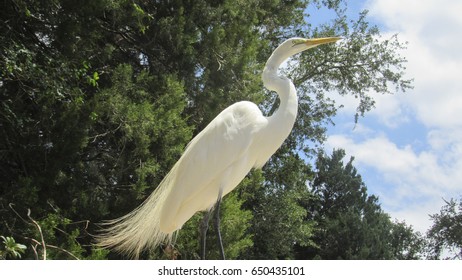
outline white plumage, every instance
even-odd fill
[[[265,87],[278,93],[280,100],[280,107],[271,117],[265,117],[254,103],[246,101],[235,103],[224,110],[202,131],[188,144],[182,156],[151,195],[137,208],[125,216],[105,223],[107,227],[97,239],[99,246],[112,247],[121,252],[137,258],[142,250],[148,247],[155,247],[162,243],[169,243],[177,230],[197,212],[212,208],[217,200],[234,189],[252,168],[259,168],[263,166],[288,136],[293,126],[297,113],[298,101],[294,85],[290,80],[277,74],[277,69],[286,59],[295,54],[318,45],[338,41],[338,37],[310,39],[293,38],[286,41],[277,48],[267,62],[262,76]]]

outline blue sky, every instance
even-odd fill
[[[409,43],[408,48],[401,53],[408,59],[406,77],[414,79],[414,89],[392,95],[375,95],[376,108],[361,118],[355,128],[353,116],[358,102],[352,97],[332,96],[338,104],[344,105],[334,120],[336,125],[328,129],[328,138],[325,148],[329,155],[334,148],[344,148],[348,156],[355,156],[355,164],[367,186],[370,194],[378,195],[383,209],[395,219],[405,221],[419,231],[424,232],[432,225],[429,214],[437,213],[444,204],[443,199],[458,198],[462,196],[462,69],[462,18],[459,13],[462,9],[462,1],[448,0],[349,0],[348,5],[348,13],[354,17],[362,9],[369,9],[368,21],[378,25],[385,40],[396,33],[401,41]],[[314,18],[317,22],[325,13],[320,11]]]

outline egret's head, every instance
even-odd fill
[[[268,62],[272,62],[276,68],[285,60],[294,55],[301,52],[314,47],[324,44],[335,42],[341,39],[340,37],[326,37],[324,38],[315,38],[311,39],[299,38],[291,38],[283,42],[273,53],[271,57]]]
[[[314,47],[329,43],[332,43],[337,41],[341,39],[340,37],[326,37],[324,38],[315,38],[311,39],[297,38],[293,38],[289,39],[282,43],[280,47],[285,49],[283,50],[287,52],[292,54],[290,56]]]

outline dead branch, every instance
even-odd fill
[[[43,249],[42,257],[43,255],[43,260],[46,260],[46,248],[47,246],[45,242],[41,228],[39,224],[32,218],[31,219],[30,213],[31,215],[31,211],[29,208],[27,214],[28,217],[36,227],[38,230],[40,234],[41,240],[41,244]]]

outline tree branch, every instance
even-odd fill
[[[50,248],[58,250],[67,254],[73,258],[77,260],[81,260],[79,258],[67,250],[54,245],[46,244],[47,247]],[[35,243],[32,247],[35,253],[37,259],[38,259],[38,255],[36,250],[36,246],[41,245],[39,246],[43,246],[38,240],[31,238],[27,237],[23,237],[26,239],[31,241]]]
[[[32,210],[28,209],[27,215],[32,222],[36,227],[38,230],[40,234],[41,240],[41,245],[43,249],[43,254],[42,252],[43,260],[46,260],[47,258],[46,253],[47,255],[46,248],[47,246],[45,242],[41,228],[39,224],[32,218],[31,219],[30,213],[31,215],[31,211]]]

